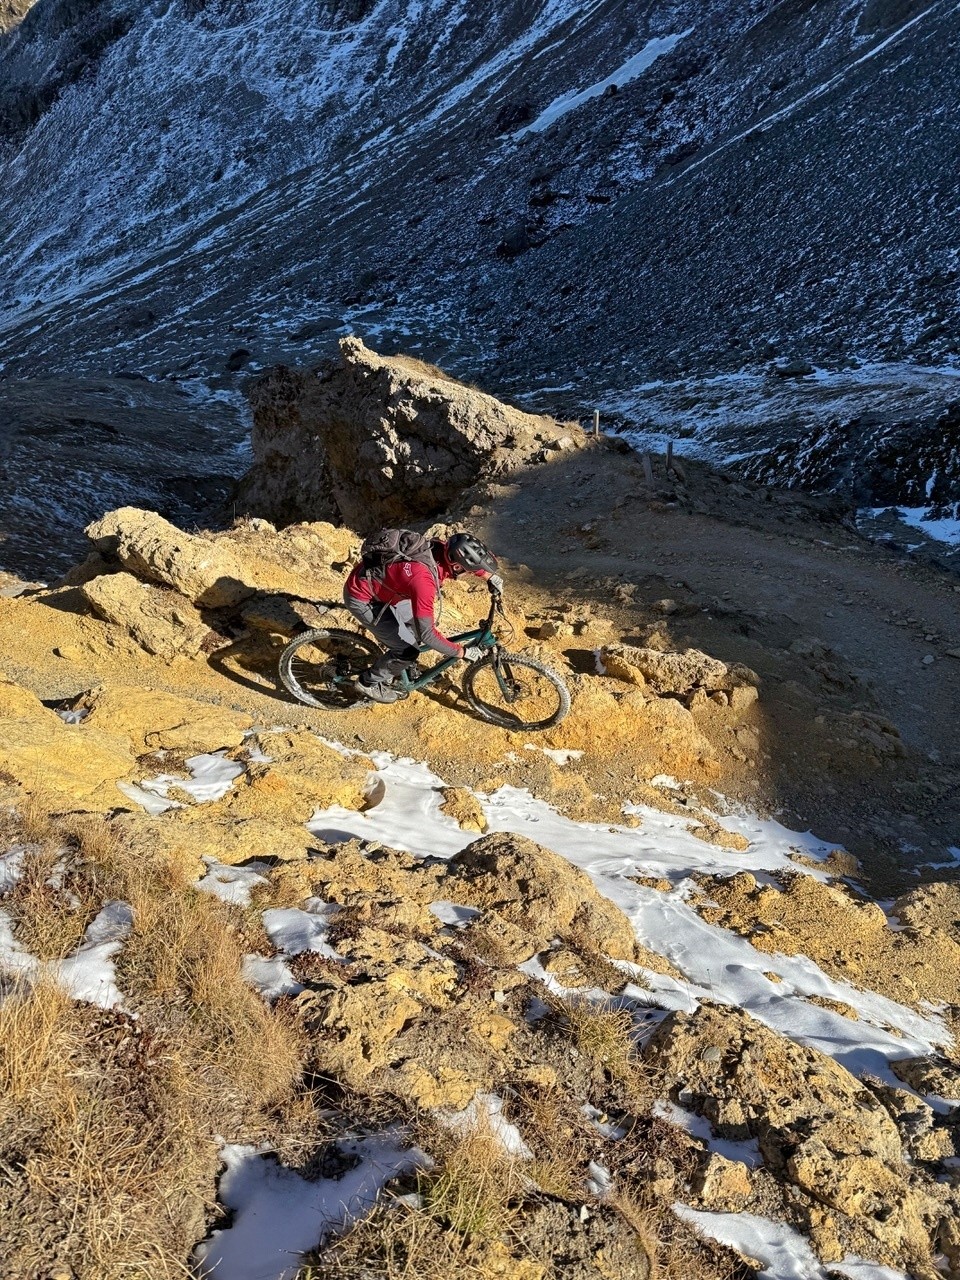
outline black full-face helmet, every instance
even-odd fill
[[[498,566],[497,559],[478,538],[468,533],[458,533],[451,536],[446,543],[446,555],[454,574],[484,570],[491,574],[496,573]]]

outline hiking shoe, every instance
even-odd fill
[[[365,697],[377,702],[387,704],[394,702],[399,699],[400,694],[388,685],[381,682],[369,682],[362,676],[358,679],[356,687]]]

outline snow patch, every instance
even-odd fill
[[[213,894],[229,904],[244,907],[250,905],[250,892],[259,885],[269,883],[269,864],[265,862],[253,862],[243,866],[232,866],[220,863],[208,855],[202,855],[202,861],[207,865],[207,874],[200,879],[194,882],[194,887],[199,891]]]
[[[503,1117],[503,1101],[497,1094],[479,1092],[464,1110],[456,1112],[440,1108],[434,1113],[436,1118],[444,1127],[457,1134],[466,1136],[475,1131],[489,1131],[507,1155],[525,1159],[532,1158],[532,1152],[523,1140],[517,1127]]]
[[[828,1271],[822,1266],[804,1237],[786,1225],[748,1213],[715,1213],[697,1210],[677,1202],[674,1211],[702,1234],[759,1261],[764,1269],[759,1272],[760,1280],[827,1280]],[[852,1280],[909,1280],[903,1272],[848,1255],[842,1262],[830,1264],[830,1274],[842,1273]]]
[[[312,952],[333,960],[343,960],[342,956],[324,940],[331,921],[341,909],[337,904],[326,903],[316,898],[309,898],[302,908],[274,908],[263,912],[263,925],[272,943],[284,954],[294,956],[307,952]]]
[[[515,134],[517,138],[533,133],[543,132],[560,118],[589,100],[601,96],[610,86],[619,89],[642,74],[656,59],[672,50],[678,43],[692,32],[692,27],[683,32],[649,40],[641,50],[623,63],[605,78],[580,91],[569,92],[557,98],[533,121]]]
[[[75,1000],[83,1001],[105,1008],[114,1008],[122,1003],[122,995],[116,984],[116,975],[113,959],[130,933],[133,923],[133,910],[126,902],[116,900],[107,903],[87,928],[83,941],[75,954],[54,966],[58,980]]]
[[[955,546],[960,544],[960,519],[947,517],[935,518],[929,516],[929,507],[891,507],[889,508],[869,508],[863,513],[875,518],[890,513],[907,526],[916,529],[930,538]]]
[[[371,1210],[387,1181],[426,1163],[420,1150],[402,1147],[389,1135],[339,1140],[335,1146],[346,1156],[355,1156],[359,1162],[340,1177],[309,1181],[277,1162],[274,1156],[247,1145],[225,1145],[222,1155],[226,1167],[219,1184],[219,1199],[233,1214],[232,1226],[215,1232],[195,1251],[200,1275],[205,1280],[294,1280],[299,1271],[299,1257]]]

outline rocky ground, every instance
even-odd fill
[[[618,441],[569,436],[570,429],[490,408],[487,398],[414,361],[381,369],[382,427],[362,427],[399,469],[414,501],[448,471],[442,452],[418,452],[441,418],[487,444],[435,528],[474,527],[503,555],[511,642],[561,671],[572,693],[571,715],[544,734],[515,734],[472,718],[454,682],[397,704],[328,713],[294,704],[277,684],[277,659],[291,632],[325,617],[311,601],[336,600],[362,530],[317,519],[276,527],[255,510],[222,532],[187,532],[147,509],[120,507],[89,525],[90,556],[50,588],[6,580],[0,595],[0,783],[6,824],[0,855],[2,1152],[0,1253],[12,1275],[86,1280],[194,1268],[226,1278],[395,1275],[548,1278],[874,1274],[880,1265],[922,1280],[959,1272],[955,1018],[960,992],[956,851],[958,762],[950,722],[960,682],[958,596],[950,577],[863,542],[832,503],[733,481],[693,462],[648,476]],[[272,443],[303,431],[320,450],[331,408],[301,376],[281,416],[274,396],[259,404],[252,492],[266,502]],[[486,608],[483,586],[457,584],[446,594],[442,626],[466,629]]]

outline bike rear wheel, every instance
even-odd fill
[[[336,628],[306,630],[296,636],[284,650],[279,660],[279,674],[284,687],[296,698],[307,705],[335,710],[346,710],[358,705],[370,703],[355,688],[355,681],[360,672],[370,667],[380,652],[374,643],[358,633]]]
[[[560,675],[533,658],[500,652],[492,654],[469,666],[464,678],[463,688],[467,701],[475,712],[493,724],[512,730],[536,731],[546,729],[561,722],[570,709],[570,695]]]

